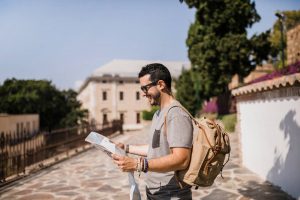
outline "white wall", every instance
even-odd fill
[[[248,168],[262,177],[279,186],[294,197],[300,199],[300,97],[286,98],[279,98],[265,101],[260,100],[241,102],[238,103],[238,108],[240,115],[241,137],[241,146],[243,158],[243,164]]]

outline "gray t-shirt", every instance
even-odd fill
[[[180,108],[180,103],[177,101],[173,101],[170,105],[163,109],[156,112],[153,117],[149,136],[149,148],[147,156],[148,159],[151,159],[165,156],[171,153],[169,148],[175,147],[192,148],[193,132],[193,128],[192,121],[188,114]],[[162,186],[173,184],[177,184],[174,178],[174,171],[162,173],[152,172],[149,171],[146,175],[146,183],[148,188],[152,191],[156,191]],[[165,115],[167,112],[167,133],[165,133],[164,122]]]

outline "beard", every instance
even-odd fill
[[[159,106],[160,104],[160,99],[161,95],[160,92],[155,93],[157,94],[151,95],[146,95],[146,96],[149,100],[150,105],[153,106]]]

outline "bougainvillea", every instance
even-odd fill
[[[266,80],[270,80],[276,78],[287,75],[290,75],[296,73],[300,73],[300,61],[297,62],[279,70],[274,71],[269,74],[262,76],[256,79],[255,79],[248,84],[251,84],[261,82]]]
[[[205,103],[204,104],[202,109],[202,113],[218,113],[217,99],[215,98],[214,98],[209,101]]]

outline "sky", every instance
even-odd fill
[[[185,42],[190,24],[194,21],[195,10],[189,8],[178,0],[133,0],[129,1],[117,0],[0,0],[0,85],[8,78],[27,79],[41,79],[50,80],[59,89],[75,88],[98,68],[114,59],[180,61],[188,61],[187,50]],[[300,0],[256,0],[256,8],[262,19],[247,31],[249,36],[271,28],[276,19],[274,14],[277,10],[300,10]]]

